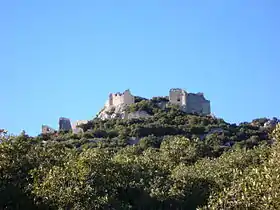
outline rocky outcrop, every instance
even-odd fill
[[[275,128],[276,126],[280,121],[279,119],[275,118],[271,119],[273,120],[268,120],[268,121],[264,123],[264,127],[267,128]]]
[[[135,112],[130,113],[127,115],[127,119],[144,118],[147,118],[151,116],[150,114],[149,114],[145,111],[137,111]]]
[[[129,119],[142,118],[146,118],[152,116],[145,111],[138,111],[130,113],[129,113],[126,111],[127,107],[127,105],[123,104],[122,104],[115,106],[111,106],[105,107],[101,110],[97,116],[99,118],[103,120],[108,119],[120,118],[121,119]]]

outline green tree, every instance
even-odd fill
[[[274,136],[277,141],[273,146],[271,153],[267,161],[264,157],[265,162],[258,166],[251,166],[247,173],[241,174],[240,178],[233,182],[231,186],[224,188],[220,194],[213,196],[209,203],[204,209],[272,209],[280,209],[280,201],[279,197],[280,193],[280,184],[279,180],[280,168],[280,148],[279,144],[280,138],[280,125],[278,125],[274,132]]]

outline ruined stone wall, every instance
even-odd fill
[[[176,105],[182,106],[186,105],[187,95],[187,94],[184,90],[180,89],[171,89],[169,92],[169,102]]]
[[[42,125],[42,131],[40,131],[44,134],[50,133],[54,133],[55,131],[56,130],[46,125]]]
[[[206,114],[204,115],[210,114],[210,101],[206,100],[202,94],[197,94],[189,93],[187,99],[187,112],[191,113],[195,113]]]
[[[205,99],[203,93],[198,93],[196,94],[192,93],[188,93],[184,90],[179,88],[174,88],[169,90],[169,103],[181,106],[182,110],[189,113],[197,113],[206,115],[211,114],[210,103],[210,101]],[[135,97],[131,94],[129,90],[127,90],[122,93],[120,93],[110,94],[105,106],[106,109],[109,109],[115,106],[117,106],[121,104],[127,104],[127,105],[135,103]]]
[[[135,103],[135,97],[131,94],[129,90],[127,90],[122,93],[118,93],[112,94],[109,95],[109,99],[106,101],[105,106],[106,107],[113,106],[117,106],[121,104],[129,104],[127,105]]]
[[[124,95],[119,93],[115,93],[117,94],[113,94],[112,97],[112,105],[116,106],[120,104],[124,103]]]
[[[206,115],[211,113],[210,106],[210,101],[205,99],[203,93],[198,93],[196,94],[192,93],[188,93],[182,89],[176,88],[172,89],[170,89],[169,94],[169,101],[172,105],[173,104],[181,106],[182,110],[188,113],[195,113],[204,114]]]
[[[127,105],[135,103],[135,97],[131,94],[129,90],[126,90],[123,94],[123,98],[124,104],[128,104]]]
[[[206,115],[211,114],[211,109],[210,102],[211,101],[207,100],[202,104],[203,113],[202,114]]]
[[[61,130],[68,131],[72,129],[72,127],[70,119],[62,117],[60,117],[59,120],[59,130]]]

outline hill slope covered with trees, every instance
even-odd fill
[[[280,209],[280,186],[279,182],[280,166],[280,126],[265,127],[266,118],[253,120],[251,123],[231,124],[211,116],[204,116],[192,115],[181,112],[177,106],[170,106],[165,109],[158,108],[152,100],[143,100],[127,108],[128,111],[145,110],[152,116],[148,118],[127,120],[121,119],[102,120],[95,118],[87,124],[81,126],[84,132],[78,134],[61,132],[33,137],[23,134],[16,136],[1,133],[0,158],[0,209],[6,209]]]

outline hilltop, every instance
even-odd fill
[[[111,93],[108,98],[103,109],[98,113],[98,118],[104,119],[119,118],[126,119],[139,118],[144,117],[144,118],[148,117],[153,114],[148,106],[154,106],[156,108],[166,109],[170,105],[176,105],[180,107],[180,109],[186,113],[194,113],[204,115],[211,114],[210,101],[205,99],[204,94],[200,92],[195,94],[193,93],[188,93],[184,90],[179,88],[173,88],[169,90],[169,96],[153,97],[152,99],[148,99],[141,97],[132,95],[129,89],[124,91],[123,93]],[[152,103],[148,104],[141,101],[149,101]],[[133,105],[134,108],[127,109],[127,107]],[[140,101],[143,104],[139,104]]]
[[[124,146],[128,145],[139,144],[148,146],[159,147],[161,142],[168,137],[173,136],[182,136],[194,141],[202,142],[213,149],[222,152],[227,149],[232,147],[251,148],[257,145],[265,143],[270,143],[274,140],[269,135],[279,121],[277,118],[270,119],[264,118],[255,119],[251,122],[243,122],[238,125],[229,123],[220,118],[218,118],[208,112],[207,113],[187,112],[185,106],[175,103],[176,99],[172,101],[172,95],[175,91],[178,97],[184,96],[185,91],[178,89],[170,89],[170,96],[156,97],[149,99],[132,95],[128,89],[123,93],[110,94],[108,100],[105,104],[104,108],[98,113],[94,119],[85,121],[77,121],[72,132],[67,131],[71,128],[70,121],[67,125],[69,129],[61,129],[58,133],[53,130],[49,133],[43,133],[37,137],[46,141],[59,141],[71,145],[71,142],[80,142],[76,145],[88,145],[93,146],[99,144]],[[112,99],[114,96],[118,97],[117,102]],[[59,121],[64,120],[67,118],[61,118]]]
[[[126,119],[119,117],[106,119],[102,119],[98,117],[83,123],[77,126],[83,132],[75,133],[64,131],[58,133],[48,134],[42,134],[37,137],[45,141],[56,141],[63,142],[68,145],[73,144],[70,142],[79,142],[78,145],[80,145],[82,141],[84,146],[96,147],[98,144],[111,145],[117,145],[123,147],[127,145],[140,144],[145,147],[160,147],[160,142],[171,136],[182,136],[194,141],[202,142],[213,149],[216,152],[222,153],[225,150],[232,147],[251,148],[260,144],[273,142],[273,140],[269,134],[275,127],[279,120],[275,118],[271,119],[263,118],[255,119],[251,122],[243,122],[238,125],[229,123],[220,118],[210,115],[189,114],[184,112],[177,105],[171,105],[163,109],[158,106],[158,101],[154,99],[150,100],[142,100],[131,105],[124,107],[128,114],[133,113],[134,118]],[[145,113],[145,116],[136,116],[135,118],[136,113]]]
[[[189,93],[183,89],[177,88],[173,88],[169,90],[169,96],[154,97],[147,99],[139,96],[135,96],[131,93],[129,89],[126,90],[122,93],[119,92],[115,93],[110,93],[108,99],[105,103],[104,107],[100,110],[96,117],[103,120],[110,119],[138,119],[151,117],[153,115],[160,109],[163,110],[168,110],[169,107],[174,106],[178,107],[182,112],[190,114],[207,115],[211,115],[210,101],[205,98],[203,93]],[[86,124],[89,120],[79,120],[71,124],[70,119],[63,117],[59,118],[59,130],[67,131],[71,130],[76,133],[83,131],[78,127],[82,124]],[[42,134],[50,133],[54,133],[56,130],[46,125],[42,125]]]

